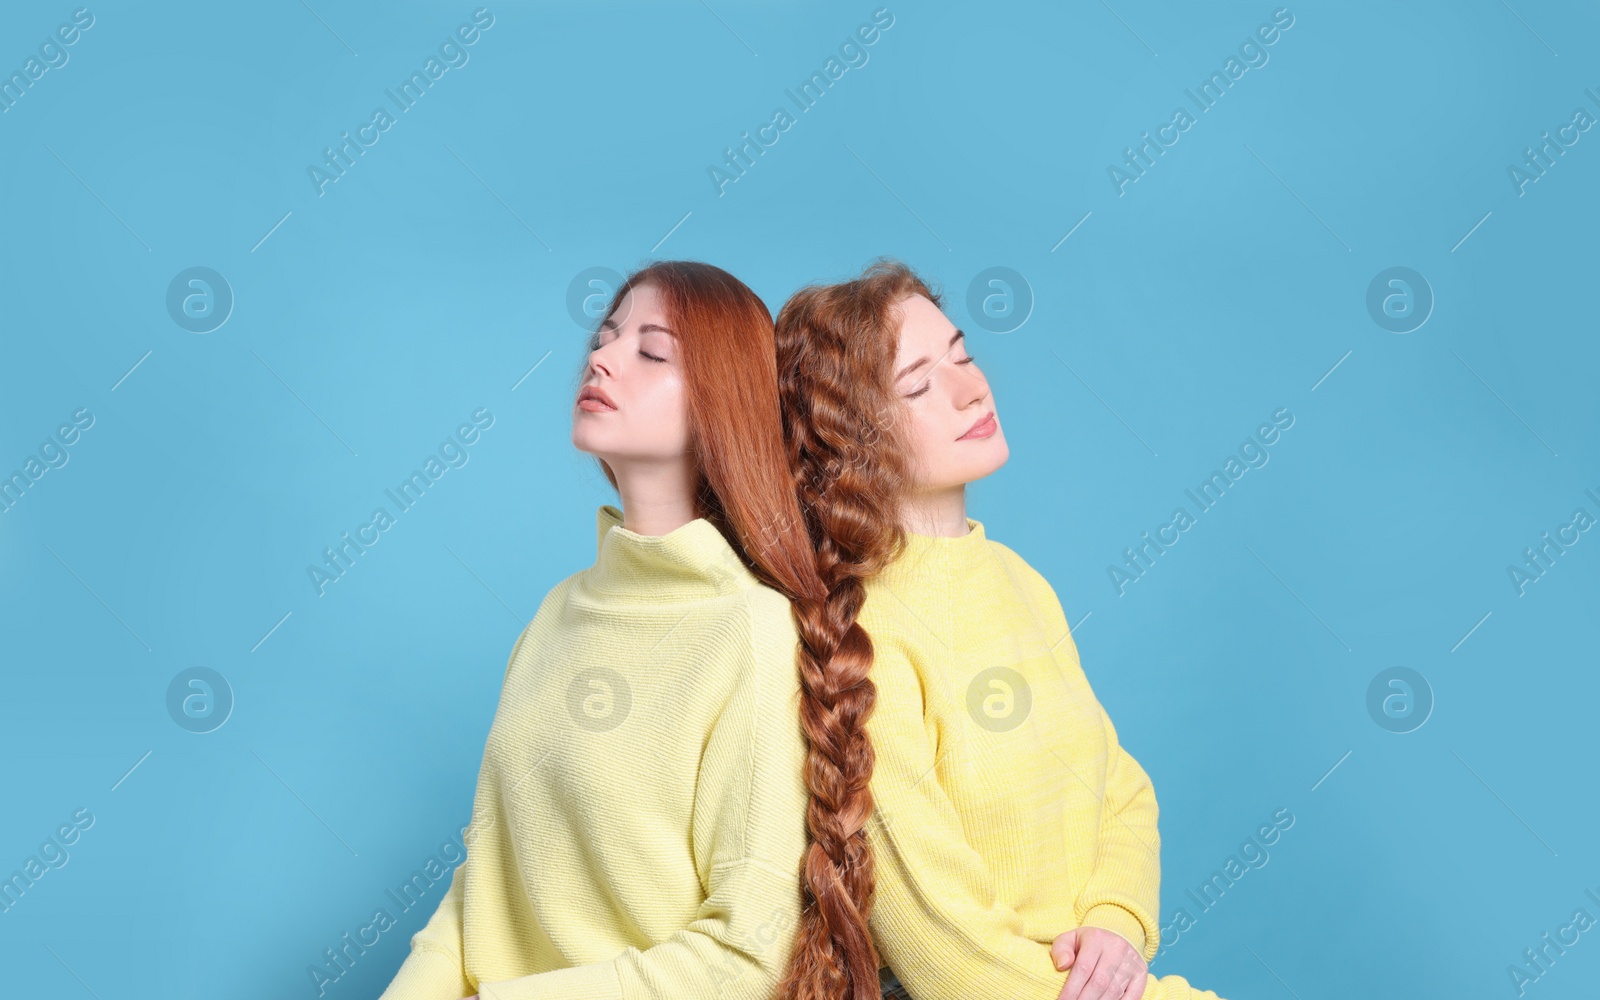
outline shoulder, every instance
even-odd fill
[[[987,537],[986,544],[993,555],[1007,573],[1033,589],[1050,589],[1048,581],[1022,557],[1006,544]]]
[[[1059,634],[1067,631],[1065,614],[1055,590],[1046,578],[1011,548],[1003,543],[986,538],[987,543],[997,562],[1015,587],[1021,598],[1041,623],[1046,623],[1053,639]]]
[[[720,599],[695,626],[716,636],[697,637],[690,645],[703,645],[704,655],[697,657],[693,690],[686,695],[710,723],[714,741],[731,741],[738,751],[721,755],[763,774],[775,765],[790,770],[803,798],[802,771],[794,764],[804,758],[805,744],[800,723],[803,697],[799,663],[799,644],[792,603],[785,595],[763,584]]]
[[[792,602],[786,595],[764,584],[755,583],[736,592],[684,606],[687,626],[691,621],[698,623],[700,628],[721,634],[728,644],[746,648],[765,650],[777,646],[791,646],[796,642],[797,633]]]
[[[728,613],[737,614],[743,625],[742,640],[746,656],[740,657],[747,666],[746,673],[750,682],[776,692],[789,692],[799,687],[797,653],[799,640],[793,602],[784,594],[763,584],[746,589],[730,602]]]
[[[730,605],[741,610],[749,619],[752,626],[772,630],[794,632],[793,603],[786,595],[767,585],[757,583],[730,597]]]
[[[514,642],[507,664],[507,675],[515,663],[531,649],[532,637],[553,627],[555,617],[566,603],[571,590],[581,576],[581,572],[566,577],[549,590],[541,601],[533,616],[523,627]]]

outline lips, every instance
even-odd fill
[[[962,435],[958,440],[963,440],[975,437],[981,437],[991,433],[998,427],[993,411],[983,416]]]
[[[596,386],[590,385],[584,387],[580,392],[576,403],[580,405],[587,400],[591,400],[613,410],[617,409],[615,402],[602,390]]]

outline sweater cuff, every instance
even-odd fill
[[[472,993],[466,982],[462,961],[458,956],[429,947],[413,947],[393,980],[381,996],[380,1000],[441,1000],[446,997],[453,997],[458,1000]]]
[[[1090,907],[1085,913],[1080,925],[1096,927],[1114,932],[1126,939],[1142,957],[1145,957],[1146,934],[1142,923],[1130,910],[1112,903],[1103,903]]]

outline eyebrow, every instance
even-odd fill
[[[929,362],[930,358],[924,357],[900,369],[894,377],[894,381],[897,381],[905,375],[925,364]],[[964,334],[962,330],[958,329],[949,341],[948,347],[953,348],[957,341],[963,338]],[[947,349],[946,354],[950,353]]]
[[[641,334],[653,332],[660,332],[665,333],[675,338],[678,336],[667,327],[658,324],[650,323],[644,323],[638,328]],[[608,317],[601,324],[600,329],[616,328],[617,324],[614,320]]]

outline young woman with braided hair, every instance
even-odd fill
[[[465,859],[385,994],[383,1000],[457,1000],[478,990],[485,1000],[683,1000],[877,1000],[877,964],[867,920],[873,872],[863,830],[869,811],[872,755],[863,726],[874,700],[866,638],[855,621],[859,591],[825,584],[798,506],[782,435],[771,313],[753,292],[724,270],[696,262],[660,262],[635,272],[618,288],[590,345],[573,408],[573,444],[598,458],[623,505],[599,508],[597,563],[553,587],[512,650],[479,776]]]
[[[923,1000],[1218,1000],[1178,976],[1155,978],[1146,969],[1159,944],[1159,842],[1156,800],[1147,774],[1123,748],[1082,671],[1064,613],[1049,583],[1008,547],[986,538],[982,524],[965,515],[965,485],[998,469],[1009,455],[988,384],[966,349],[965,338],[940,311],[940,296],[905,265],[881,259],[853,281],[804,288],[786,303],[777,317],[778,374],[790,457],[824,581],[866,631],[876,701],[866,729],[875,754],[867,841],[875,861],[869,924],[881,962],[882,996]]]

